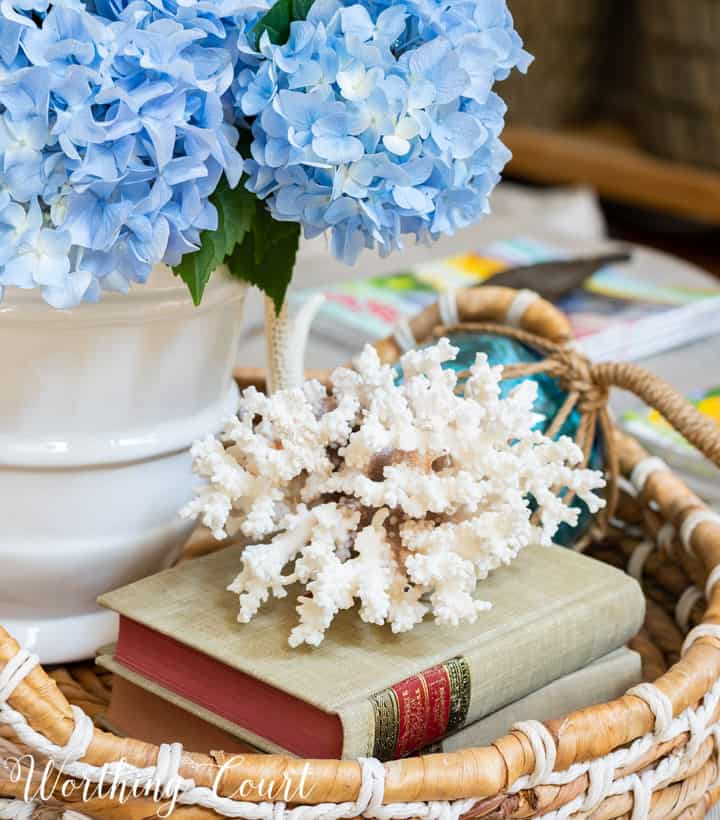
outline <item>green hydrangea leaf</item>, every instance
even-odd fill
[[[260,19],[254,27],[252,33],[255,37],[255,45],[257,49],[263,32],[267,32],[271,43],[278,45],[284,45],[289,39],[291,22],[299,20],[305,20],[314,0],[278,0]]]
[[[233,253],[236,245],[242,242],[246,234],[252,227],[256,214],[257,199],[255,194],[247,190],[242,182],[232,190],[223,178],[212,198],[218,212],[218,231],[224,243],[223,257],[222,261]]]
[[[198,251],[185,255],[178,266],[174,270],[175,275],[180,277],[188,287],[194,304],[198,307],[211,273],[217,266],[214,261],[219,255],[219,240],[213,236],[213,232],[206,231],[201,234],[201,245]]]
[[[213,231],[207,230],[202,232],[200,238],[200,248],[195,252],[186,254],[174,271],[187,285],[196,306],[200,304],[206,286],[213,271],[231,255],[238,244],[242,243],[256,216],[256,197],[241,184],[232,190],[223,176],[211,199],[217,210],[218,216],[218,228]]]
[[[228,262],[229,269],[233,275],[260,288],[272,299],[277,313],[280,312],[293,271],[300,238],[300,225],[294,222],[282,222],[274,220],[263,203],[258,200],[256,213],[251,230],[246,233],[242,243],[237,245]]]

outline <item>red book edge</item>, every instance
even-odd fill
[[[115,659],[124,666],[174,693],[299,756],[313,758],[338,758],[342,756],[344,734],[340,716],[322,710],[225,664],[129,618],[121,616]]]
[[[227,665],[170,637],[122,615],[115,659],[129,669],[240,727],[299,756],[336,759],[344,754],[344,729],[340,718]],[[464,725],[469,709],[471,686],[470,668],[465,658],[456,657],[375,693],[369,699],[374,719],[373,756],[383,760],[395,759],[423,749]]]
[[[200,752],[219,750],[232,754],[256,754],[257,749],[221,728],[207,722],[198,716],[187,712],[180,707],[156,694],[124,678],[117,674],[113,679],[111,700],[105,713],[98,716],[101,727],[121,736],[136,738],[159,746],[170,739],[182,743],[185,749]]]

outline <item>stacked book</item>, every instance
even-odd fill
[[[286,639],[295,620],[294,596],[271,601],[249,625],[236,623],[236,599],[224,591],[238,572],[242,547],[235,546],[142,580],[103,596],[99,602],[120,614],[119,640],[112,654],[102,655],[98,662],[115,672],[115,684],[106,722],[113,731],[155,742],[171,739],[198,750],[221,749],[230,752],[252,749],[316,758],[373,756],[386,761],[438,746],[447,750],[490,743],[520,719],[552,719],[578,708],[618,697],[641,679],[640,658],[623,646],[641,628],[645,601],[637,583],[619,570],[560,547],[528,547],[512,565],[497,570],[482,585],[482,596],[494,605],[473,624],[453,627],[425,623],[403,636],[362,622],[351,611],[338,616],[320,648],[290,649]]]

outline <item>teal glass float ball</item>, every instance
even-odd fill
[[[450,343],[460,350],[454,361],[445,363],[444,367],[460,372],[468,371],[474,363],[477,353],[485,353],[491,365],[507,365],[535,363],[543,360],[544,355],[514,339],[486,333],[457,332],[447,334]],[[537,425],[543,432],[547,430],[564,403],[567,395],[556,378],[543,373],[501,382],[501,392],[504,397],[518,384],[526,378],[531,378],[538,383],[537,399],[533,408],[544,417]],[[580,540],[589,530],[593,517],[584,502],[576,498],[571,505],[579,509],[578,524],[574,527],[564,524],[559,528],[554,538],[555,543],[570,547]],[[604,453],[601,430],[597,429],[589,462],[591,469],[604,470]],[[567,436],[575,440],[581,418],[580,412],[575,407],[565,421],[556,437]]]

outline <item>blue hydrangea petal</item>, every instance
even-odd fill
[[[88,271],[79,270],[68,273],[64,278],[62,285],[55,287],[42,287],[42,296],[46,302],[57,309],[69,309],[74,307],[82,301],[97,301],[99,297],[99,286]]]
[[[21,34],[24,26],[4,17],[0,17],[0,59],[4,65],[9,67],[15,63],[18,57]]]
[[[355,137],[347,136],[321,136],[313,138],[312,144],[313,149],[318,156],[322,159],[332,163],[343,163],[352,162],[360,159],[364,154],[364,149],[360,140]]]
[[[427,214],[433,211],[434,206],[432,197],[422,191],[421,189],[412,187],[402,187],[396,186],[393,190],[393,199],[400,208],[421,214]]]
[[[432,136],[435,142],[442,151],[447,151],[454,160],[465,160],[471,157],[484,140],[486,132],[484,128],[471,114],[459,111],[448,115],[433,125]]]
[[[4,288],[8,286],[17,287],[23,289],[32,289],[38,285],[33,275],[34,271],[34,255],[27,251],[16,256],[5,262],[0,279]]]
[[[343,8],[340,12],[340,17],[342,30],[345,35],[354,36],[363,42],[369,40],[374,36],[376,29],[375,25],[367,9],[358,4]]]

